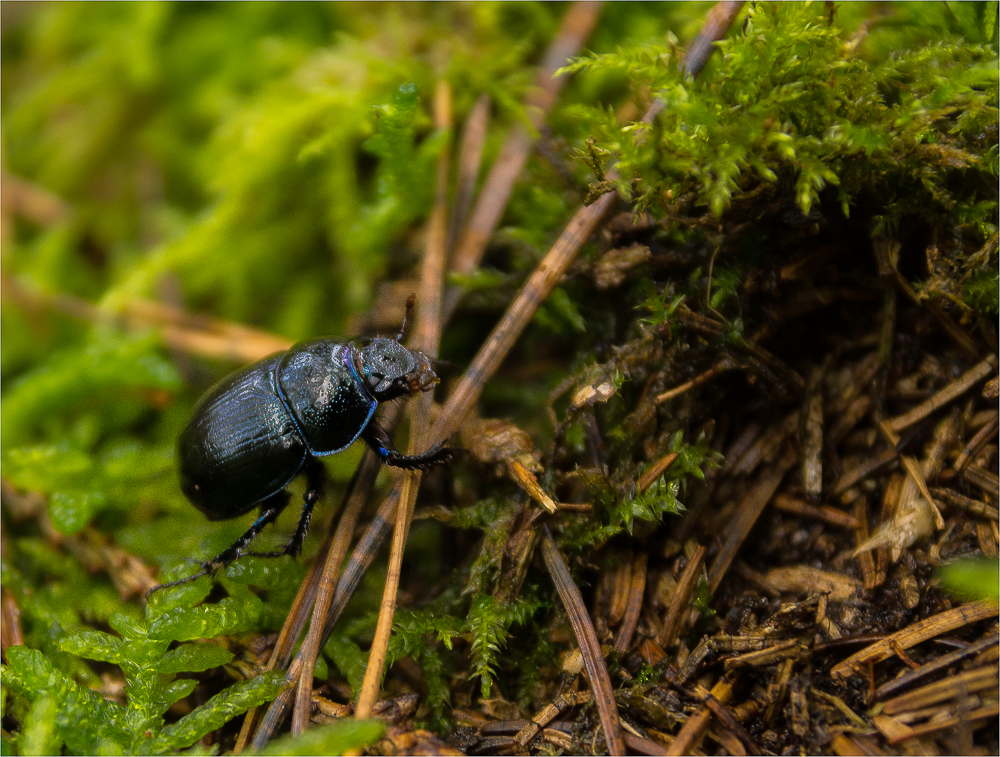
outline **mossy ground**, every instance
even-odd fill
[[[715,684],[744,731],[716,722],[687,749],[790,753],[912,748],[996,752],[995,684],[917,718],[873,693],[904,670],[989,639],[997,624],[988,616],[872,667],[869,680],[830,672],[867,640],[949,612],[960,601],[939,586],[941,564],[983,554],[993,577],[952,578],[973,594],[996,586],[996,366],[890,441],[880,423],[900,418],[997,352],[997,3],[752,4],[743,10],[696,81],[677,69],[711,4],[607,4],[542,131],[476,273],[451,280],[466,293],[442,337],[442,399],[579,205],[614,191],[617,203],[486,388],[477,413],[526,431],[540,485],[563,509],[545,520],[569,563],[600,637],[621,713],[635,733],[661,747],[680,737]],[[416,289],[438,161],[481,93],[492,98],[483,165],[493,164],[512,125],[527,123],[534,71],[567,8],[560,4],[64,4],[3,6],[3,744],[5,753],[149,753],[232,749],[240,713],[276,695],[278,677],[258,675],[361,453],[356,448],[326,461],[332,482],[301,560],[252,558],[145,604],[142,592],[230,544],[248,523],[207,524],[180,495],[173,462],[175,440],[199,394],[253,347],[354,330],[395,332],[405,293]],[[426,478],[409,544],[385,690],[400,706],[393,727],[425,724],[455,745],[483,753],[510,747],[521,722],[586,685],[574,658],[575,638],[538,555],[538,507],[505,472],[501,443],[474,431],[456,440],[469,454]],[[385,575],[384,559],[371,569],[318,660],[315,720],[329,719],[360,687]],[[583,700],[563,710],[531,750],[601,751],[597,712]],[[272,747],[334,752],[380,739],[381,726],[363,724]],[[722,637],[798,643],[762,665],[729,659],[754,651]],[[437,80],[450,83],[456,127],[435,130],[429,103]],[[905,456],[920,465],[943,521],[907,485]],[[975,676],[995,663],[995,652],[954,662],[952,676]],[[200,315],[247,327],[204,349],[221,332]],[[266,542],[281,543],[296,522],[291,507]],[[639,119],[657,97],[665,107],[651,125]],[[922,731],[903,738],[884,717]],[[392,727],[382,750],[406,747]],[[149,300],[176,320],[151,320]]]

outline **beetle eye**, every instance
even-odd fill
[[[369,376],[368,381],[370,387],[374,388],[378,386],[382,381],[384,377],[381,374],[374,373]]]

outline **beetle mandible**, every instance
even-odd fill
[[[154,590],[190,581],[226,566],[246,553],[264,556],[295,555],[301,550],[313,509],[323,490],[325,470],[318,458],[340,452],[361,437],[386,464],[406,469],[421,469],[448,461],[453,454],[440,443],[417,455],[400,454],[372,416],[379,403],[429,390],[440,381],[423,353],[405,348],[401,343],[406,317],[402,329],[396,338],[313,339],[298,343],[286,351],[275,353],[220,380],[199,400],[177,446],[182,492],[211,520],[231,519],[259,506],[260,516],[236,542],[202,566],[202,571],[188,578],[158,586]],[[248,544],[290,503],[286,486],[301,472],[308,478],[303,510],[296,530],[282,550],[275,552],[247,553]],[[416,299],[411,294],[407,302],[407,315]]]

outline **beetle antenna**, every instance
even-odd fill
[[[461,367],[453,362],[436,358],[428,358],[432,368],[442,367],[452,369],[458,369]]]
[[[401,342],[405,333],[406,327],[410,313],[415,305],[416,297],[415,293],[410,293],[406,300],[403,321],[398,335],[396,339],[398,343]]]

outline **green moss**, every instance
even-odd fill
[[[107,701],[57,669],[42,652],[24,647],[12,647],[7,651],[8,664],[2,670],[4,686],[33,703],[19,745],[21,753],[28,753],[43,744],[56,750],[64,744],[72,753],[166,754],[192,746],[195,742],[245,710],[273,698],[283,688],[282,675],[272,673],[235,684],[168,726],[162,717],[173,703],[190,695],[198,681],[189,678],[175,679],[177,673],[203,671],[227,663],[233,654],[212,644],[186,644],[167,651],[172,641],[191,637],[192,623],[171,622],[182,608],[162,614],[151,604],[147,619],[139,621],[117,614],[108,621],[118,636],[89,629],[63,635],[58,643],[63,653],[120,666],[125,679],[127,703],[124,707]],[[189,588],[180,591],[191,596]]]
[[[838,28],[830,23],[819,6],[797,3],[754,6],[749,12],[742,33],[720,43],[721,59],[711,74],[695,82],[685,81],[675,65],[677,50],[670,46],[651,46],[580,59],[565,71],[625,69],[634,88],[646,87],[665,104],[653,127],[633,122],[622,127],[602,109],[578,110],[581,115],[603,126],[597,149],[618,156],[619,180],[604,183],[603,191],[615,190],[636,202],[636,209],[666,214],[702,207],[717,216],[764,184],[774,184],[807,216],[826,187],[836,187],[837,202],[845,216],[860,193],[891,188],[892,195],[904,190],[911,196],[905,205],[895,205],[885,222],[895,224],[919,202],[945,213],[954,201],[946,184],[953,171],[983,170],[981,133],[997,119],[997,52],[989,46],[943,41],[874,64],[851,55]]]

